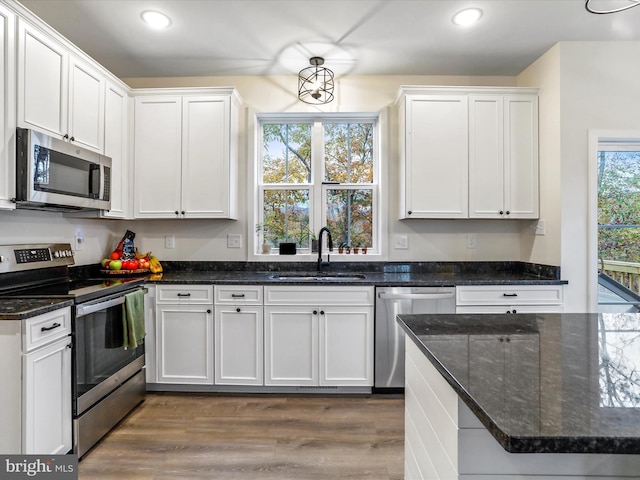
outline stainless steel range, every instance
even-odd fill
[[[73,451],[81,457],[144,398],[146,389],[144,369],[144,344],[132,349],[123,349],[123,306],[126,295],[143,288],[143,279],[120,279],[92,277],[72,278],[68,266],[75,264],[70,244],[38,244],[34,245],[0,245],[0,296],[23,297],[63,297],[73,299],[75,304],[72,321],[73,349],[72,359],[74,436]]]

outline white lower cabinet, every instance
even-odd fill
[[[213,287],[205,285],[159,285],[156,290],[156,352],[156,383],[179,384],[196,384],[213,385],[214,376],[213,371]]]
[[[308,386],[373,386],[373,287],[322,287],[266,286],[265,291],[265,385]]]
[[[0,426],[0,452],[7,454],[66,454],[72,450],[72,441],[71,332],[71,312],[69,306],[23,320],[9,320],[0,322],[0,383],[2,387],[0,391]]]
[[[563,311],[563,285],[475,285],[473,286],[457,286],[456,291],[456,313],[461,314],[486,313],[559,313]]]
[[[215,385],[264,385],[264,330],[262,296],[262,286],[214,286],[215,308]]]
[[[24,378],[23,383],[24,407],[23,454],[40,454],[44,453],[59,454],[64,454],[71,450],[71,427],[72,423],[71,408],[72,401],[71,386],[71,343],[68,337],[23,356],[23,364]]]

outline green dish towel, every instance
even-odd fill
[[[146,334],[144,326],[144,291],[141,289],[125,295],[125,301],[122,307],[123,311],[123,345],[124,349],[136,348],[139,345],[141,345]]]

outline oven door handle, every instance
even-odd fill
[[[125,296],[121,296],[116,298],[102,302],[94,304],[86,305],[78,305],[76,308],[76,317],[84,316],[100,311],[105,310],[114,306],[124,304],[125,300]]]

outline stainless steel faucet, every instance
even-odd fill
[[[322,259],[323,232],[327,232],[328,246],[330,252],[333,251],[333,243],[331,233],[329,229],[325,226],[320,229],[318,236],[318,251],[317,270],[319,274],[322,270],[323,266],[330,266],[330,256],[331,255],[327,254],[327,262],[323,262]]]

